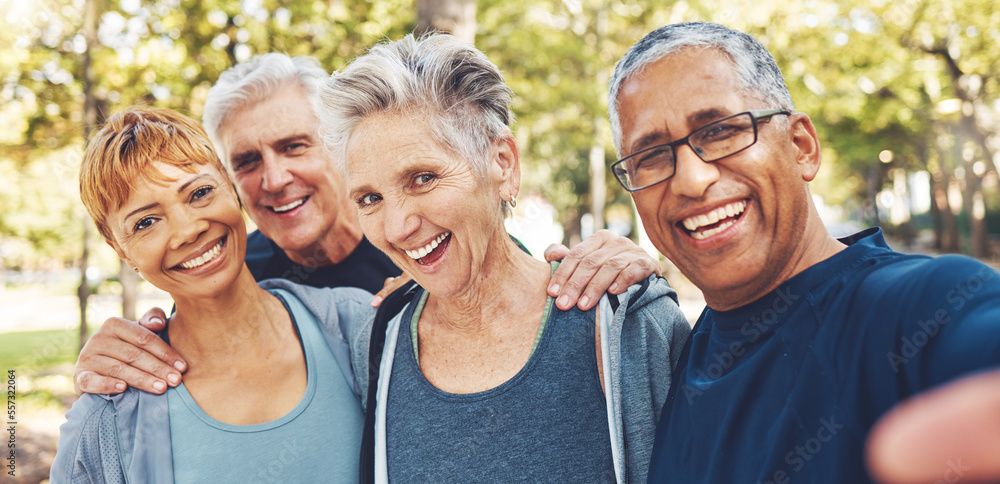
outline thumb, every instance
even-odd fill
[[[166,325],[166,316],[164,311],[158,307],[152,308],[143,315],[138,322],[141,326],[151,331],[156,332],[162,331]]]

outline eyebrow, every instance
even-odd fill
[[[160,203],[156,202],[139,208],[131,212],[125,216],[122,220],[127,221],[132,217],[137,214],[144,211],[160,206]]]
[[[185,191],[190,185],[203,178],[211,176],[207,173],[203,173],[190,179],[178,188],[178,193]]]
[[[278,146],[283,146],[291,143],[297,141],[303,140],[307,140],[311,141],[312,137],[308,134],[297,134],[280,139],[273,143],[273,145]]]
[[[688,126],[702,126],[714,121],[725,117],[731,114],[730,112],[719,108],[708,108],[691,114],[687,116],[686,121]],[[635,148],[631,152],[633,153],[654,145],[666,143],[665,141],[661,141],[664,137],[665,131],[654,131],[643,136],[631,145]],[[698,129],[696,128],[690,131]]]
[[[235,154],[230,157],[230,166],[234,167],[247,160],[255,156],[259,155],[259,150],[255,149],[251,149]],[[312,137],[308,134],[303,133],[289,136],[278,140],[271,143],[271,145],[279,147],[287,145],[297,141],[303,140],[312,141]]]
[[[259,153],[257,149],[250,149],[234,155],[230,156],[230,166],[235,167],[247,160],[255,156]]]
[[[136,214],[160,206],[160,202],[156,202],[137,208],[125,216],[122,220],[127,221]],[[178,188],[178,193],[181,193],[198,180],[210,176],[208,173],[204,173],[190,179]]]

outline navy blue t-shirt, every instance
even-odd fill
[[[745,306],[729,311],[704,310],[683,353],[658,427],[648,482],[777,483],[797,482],[870,483],[864,462],[864,441],[876,420],[901,400],[964,375],[1000,366],[1000,274],[978,261],[962,256],[931,257],[898,254],[887,247],[879,229],[870,229],[843,240],[850,247],[788,280],[773,292]]]
[[[398,276],[401,272],[383,253],[376,248],[364,237],[352,253],[339,263],[314,268],[303,266],[292,261],[283,250],[259,231],[255,231],[248,236],[246,259],[246,263],[255,280],[281,278],[300,284],[316,287],[358,287],[374,294],[382,289],[386,278]]]

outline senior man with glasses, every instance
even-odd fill
[[[817,134],[807,114],[796,113],[779,69],[768,51],[752,37],[716,24],[692,23],[663,26],[637,43],[620,62],[611,81],[609,104],[614,140],[622,159],[613,165],[614,175],[632,195],[645,228],[656,247],[704,292],[707,305],[686,346],[658,426],[649,482],[869,482],[864,453],[868,431],[897,403],[955,379],[1000,365],[1000,275],[984,264],[963,256],[930,257],[899,254],[888,248],[878,227],[839,240],[827,233],[807,187],[819,170],[821,154]],[[955,478],[955,466],[940,465],[930,480]]]

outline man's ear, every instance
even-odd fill
[[[815,128],[807,114],[801,113],[795,113],[789,117],[789,135],[795,148],[795,156],[802,178],[808,182],[813,180],[818,172],[821,164],[821,152],[820,143]]]
[[[519,190],[521,173],[520,166],[519,150],[515,140],[512,134],[508,132],[500,139],[495,141],[492,154],[495,167],[499,169],[497,174],[499,178],[499,194],[503,200],[514,199],[517,195]]]

